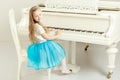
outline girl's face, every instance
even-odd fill
[[[37,10],[33,12],[33,18],[36,22],[40,22],[41,16],[41,11],[42,10],[38,9]]]

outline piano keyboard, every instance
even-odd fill
[[[47,26],[49,27],[47,28],[58,29],[62,30],[68,33],[71,32],[76,32],[80,34],[91,34],[94,35],[92,34],[101,35],[101,36],[105,33],[103,32],[92,31],[82,30],[74,29],[66,28],[54,27]]]

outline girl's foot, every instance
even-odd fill
[[[64,74],[70,74],[71,72],[71,71],[67,69],[64,69],[60,71]]]
[[[70,74],[71,72],[69,69],[65,68],[60,68],[61,72],[61,73],[66,74]]]

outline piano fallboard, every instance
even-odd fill
[[[43,12],[42,16],[43,14],[42,20],[43,24],[45,24],[47,26],[55,26],[57,29],[57,27],[60,28],[58,27],[63,28],[67,28],[81,30],[93,31],[98,32],[107,32],[108,29],[110,25],[110,17],[109,15],[107,16],[97,14],[99,15],[92,15],[76,14],[72,14],[68,13],[70,14],[65,13],[61,13],[47,12]]]

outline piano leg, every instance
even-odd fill
[[[73,42],[72,40],[71,45],[72,50],[71,53],[71,59],[72,57],[71,62],[72,64],[76,64],[76,42]]]
[[[66,51],[66,61],[68,64],[69,60],[69,56],[68,58],[69,54],[69,41],[63,41],[64,46]]]
[[[70,47],[71,45],[71,64],[68,64],[68,66],[69,70],[73,73],[78,73],[80,70],[80,66],[77,66],[76,63],[76,42],[73,42],[72,40]]]
[[[107,51],[108,55],[108,66],[109,72],[108,70],[107,78],[110,79],[113,73],[113,69],[115,68],[115,63],[116,53],[118,52],[118,48],[117,50],[116,45],[111,45],[113,46],[108,47],[106,51]]]

